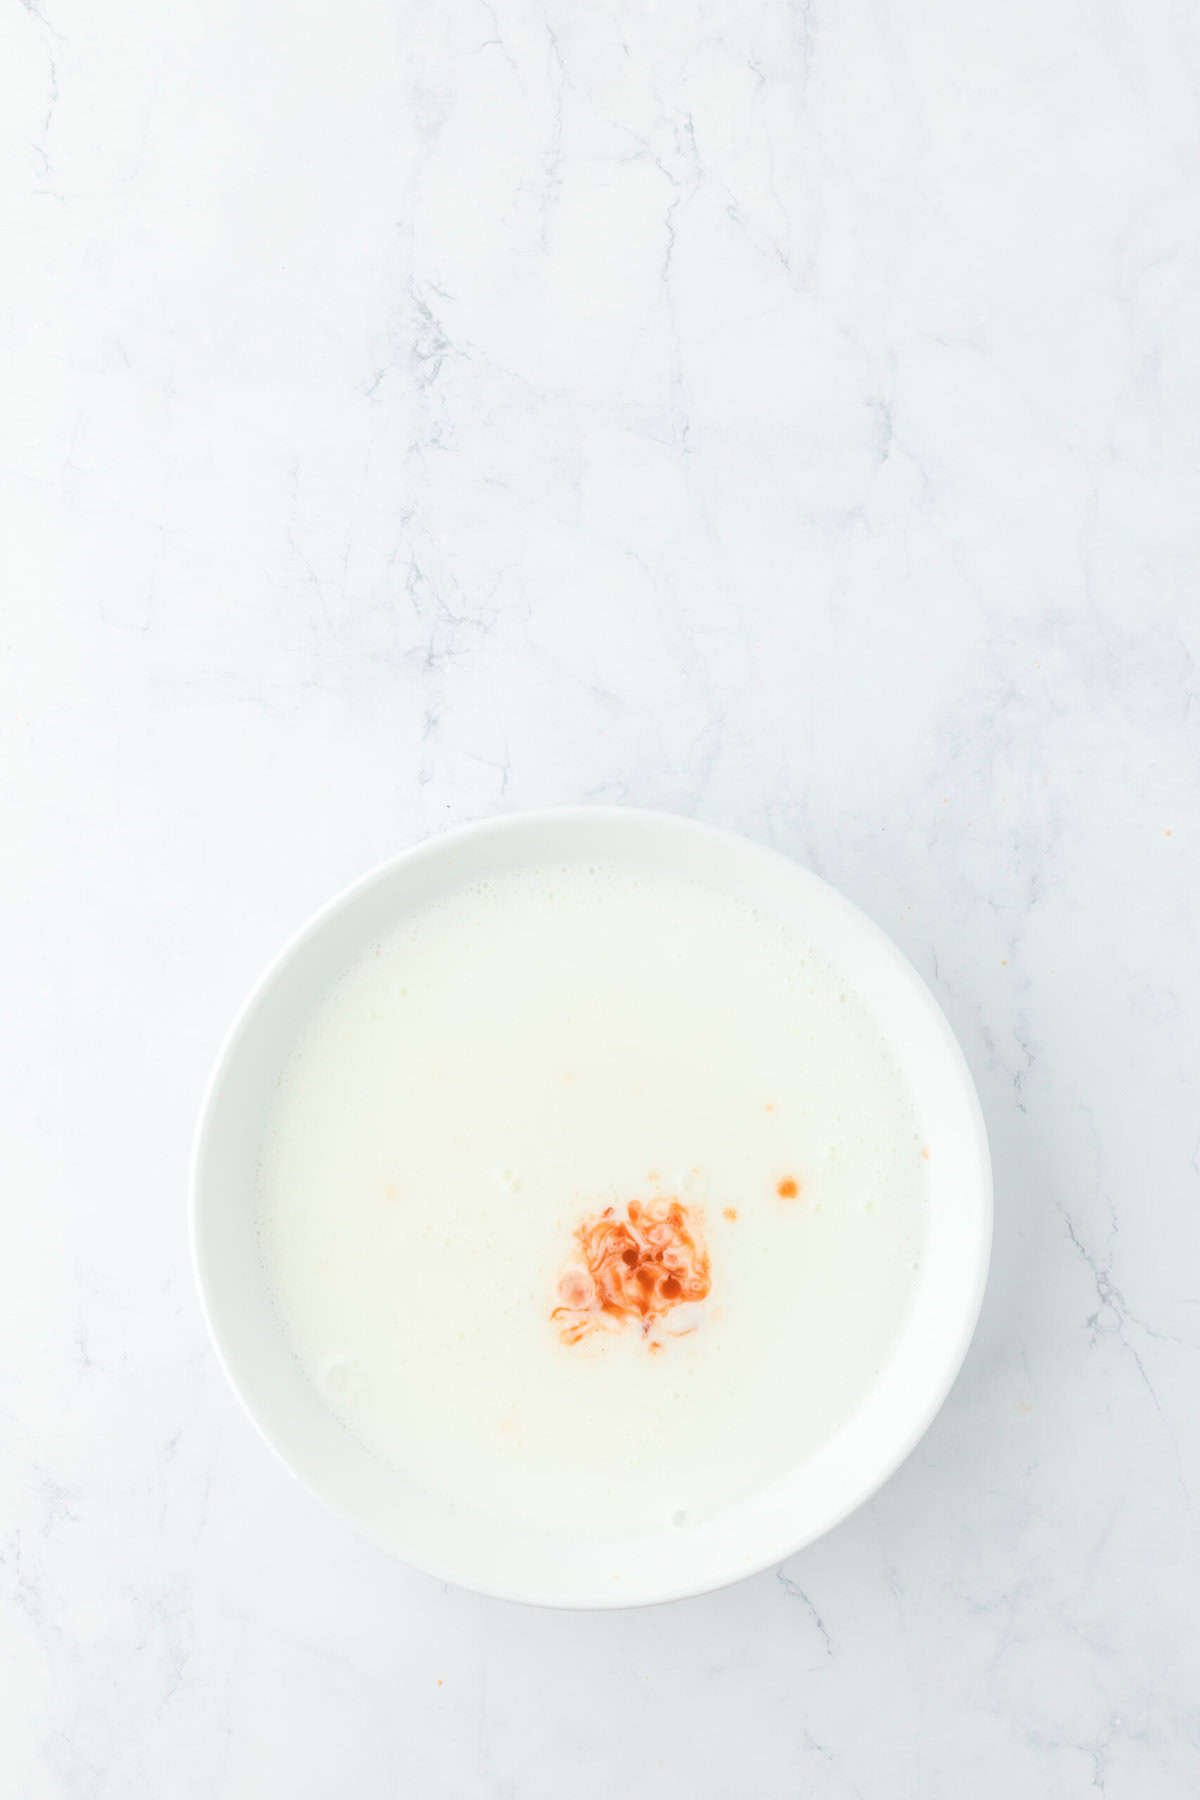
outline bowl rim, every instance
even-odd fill
[[[440,831],[374,864],[313,911],[267,961],[241,1002],[217,1049],[204,1088],[192,1142],[188,1181],[188,1237],[199,1308],[217,1361],[244,1415],[289,1474],[334,1517],[410,1569],[492,1599],[568,1611],[618,1610],[660,1605],[712,1593],[777,1566],[840,1526],[890,1480],[928,1431],[959,1377],[977,1327],[989,1274],[994,1222],[994,1189],[986,1126],[975,1083],[960,1044],[935,995],[903,950],[858,904],[794,857],[738,832],[665,810],[629,806],[584,804],[546,807],[505,813]],[[801,1533],[786,1551],[754,1552],[707,1578],[665,1585],[660,1592],[628,1594],[597,1590],[587,1595],[514,1588],[465,1577],[432,1561],[411,1559],[297,1468],[270,1424],[251,1403],[227,1353],[216,1322],[200,1235],[202,1174],[217,1099],[238,1046],[266,994],[297,953],[323,931],[325,925],[376,885],[392,879],[400,869],[434,859],[458,843],[576,822],[607,820],[709,839],[729,850],[801,873],[818,886],[884,950],[922,996],[951,1064],[956,1067],[973,1130],[972,1154],[978,1170],[977,1213],[973,1263],[958,1335],[903,1438],[869,1474],[852,1485],[844,1502],[813,1529]]]

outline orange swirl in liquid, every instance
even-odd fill
[[[674,1198],[628,1201],[623,1219],[612,1205],[584,1220],[575,1232],[581,1262],[565,1270],[558,1287],[559,1302],[551,1314],[565,1343],[574,1344],[596,1329],[615,1329],[636,1321],[647,1338],[679,1306],[704,1300],[710,1291],[710,1263],[698,1212]]]

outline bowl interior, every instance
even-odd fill
[[[840,895],[797,865],[741,839],[662,814],[588,809],[503,819],[436,840],[382,868],[328,906],[281,955],[250,998],[218,1059],[201,1118],[193,1170],[192,1223],[197,1276],[209,1325],[230,1380],[265,1438],[301,1480],[391,1551],[438,1576],[505,1597],[559,1605],[602,1606],[657,1601],[711,1588],[782,1559],[836,1523],[871,1493],[909,1451],[938,1409],[961,1363],[977,1316],[990,1246],[991,1196],[986,1140],[975,1092],[957,1044],[927,988],[890,940]],[[821,1451],[779,1482],[692,1529],[604,1544],[528,1529],[490,1515],[485,1500],[452,1502],[371,1456],[325,1407],[289,1351],[267,1287],[256,1238],[256,1184],[265,1118],[284,1065],[316,1004],[366,945],[403,912],[459,884],[522,867],[575,861],[680,872],[793,922],[844,972],[874,1012],[905,1068],[923,1130],[939,1147],[929,1173],[928,1240],[911,1310],[890,1359],[863,1404]]]

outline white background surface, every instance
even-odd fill
[[[1196,1579],[1200,979],[1198,975],[1200,14],[1166,0],[696,4],[149,5],[10,0],[1,17],[5,563],[0,676],[4,1253],[0,1261],[0,1790],[24,1800],[309,1797],[1002,1800],[1014,1795],[1193,1800],[1200,1786]],[[713,1597],[638,1615],[551,1616],[448,1592],[361,1545],[284,1477],[235,1408],[202,1335],[187,1262],[183,1184],[205,1069],[246,984],[308,911],[368,865],[437,828],[509,808],[592,799],[666,806],[740,829],[809,862],[893,932],[941,996],[976,1072],[994,1140],[999,1221],[992,1287],[967,1369],[928,1440],[871,1506],[780,1570]]]

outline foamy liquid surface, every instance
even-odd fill
[[[370,1451],[446,1493],[553,1530],[617,1537],[704,1518],[804,1461],[851,1414],[886,1360],[912,1296],[925,1228],[923,1143],[904,1076],[874,1020],[845,978],[790,929],[685,879],[578,868],[530,871],[459,891],[402,919],[342,978],[313,1016],[280,1083],[266,1138],[259,1188],[261,1253],[294,1354],[331,1409]],[[708,1295],[656,1348],[635,1319],[567,1341],[553,1316],[563,1272],[580,1263],[576,1228],[605,1209],[675,1199],[698,1224],[709,1266]]]

